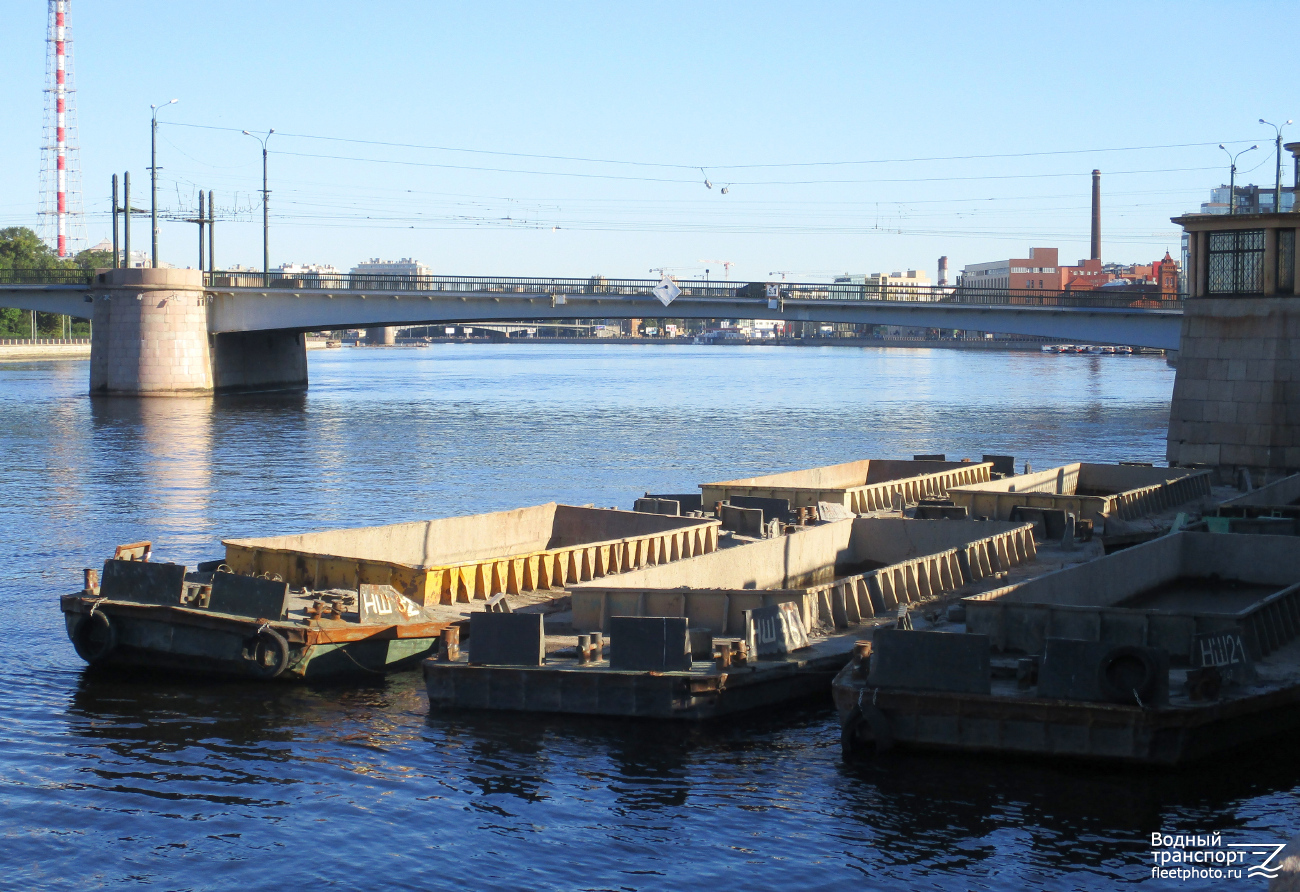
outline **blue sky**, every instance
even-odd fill
[[[1031,245],[1059,246],[1065,263],[1088,254],[1089,171],[1103,170],[1105,259],[1146,261],[1178,247],[1170,216],[1195,208],[1228,175],[1220,141],[1261,148],[1242,157],[1240,182],[1273,182],[1272,131],[1255,122],[1300,117],[1288,36],[1270,51],[1268,36],[1298,33],[1300,5],[1293,2],[959,3],[473,3],[313,2],[97,3],[73,0],[71,14],[87,234],[91,244],[108,235],[109,177],[130,169],[135,206],[147,206],[149,104],[181,99],[160,114],[160,205],[169,215],[192,210],[197,188],[217,193],[217,264],[261,266],[260,148],[238,130],[277,130],[271,141],[271,260],[349,265],[369,257],[414,257],[447,274],[646,276],[652,267],[717,278],[728,260],[732,279],[822,278],[835,273],[933,269],[943,253],[953,266],[1024,254]],[[5,126],[0,129],[0,225],[37,225],[45,56],[46,3],[10,3],[0,41]],[[163,260],[194,265],[195,226],[164,221],[160,235]],[[147,223],[134,229],[134,246],[148,244]]]

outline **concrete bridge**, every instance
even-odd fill
[[[1182,325],[1183,303],[1143,293],[1016,292],[950,288],[779,283],[770,295],[767,283],[679,283],[681,292],[667,308],[653,295],[656,280],[437,277],[323,276],[268,280],[261,274],[205,273],[195,270],[112,269],[89,278],[0,283],[0,306],[92,318],[91,392],[132,394],[261,389],[307,386],[304,331],[452,323],[493,323],[610,318],[764,319],[791,322],[881,324],[1036,335],[1074,342],[1177,349]]]

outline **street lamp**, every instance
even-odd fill
[[[264,287],[269,287],[270,282],[269,263],[269,218],[268,214],[269,192],[267,185],[267,143],[274,130],[270,128],[265,137],[260,137],[246,130],[242,131],[244,135],[248,135],[261,143],[262,149],[263,171],[263,186],[262,190],[263,198],[264,248]]]
[[[1276,165],[1274,199],[1273,211],[1281,213],[1281,205],[1282,137],[1281,132],[1284,127],[1294,123],[1289,119],[1281,125],[1276,125],[1261,118],[1259,123],[1274,127],[1276,136]]]
[[[157,116],[159,109],[179,102],[179,99],[172,99],[160,105],[151,105],[151,217],[152,237],[151,241],[152,255],[152,266],[157,269],[158,263],[158,235],[157,212],[157,175],[156,152]]]
[[[1220,144],[1219,148],[1225,151],[1229,156],[1231,160],[1230,175],[1230,207],[1229,211],[1230,215],[1235,214],[1236,203],[1235,198],[1235,175],[1237,168],[1236,162],[1238,157],[1243,154],[1252,150],[1258,149],[1258,145],[1254,145],[1235,154],[1226,149],[1224,145]]]

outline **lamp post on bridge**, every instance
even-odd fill
[[[1282,189],[1281,185],[1282,167],[1282,129],[1294,122],[1289,119],[1281,125],[1276,125],[1261,118],[1258,122],[1275,128],[1276,144],[1276,160],[1275,183],[1273,212],[1281,212],[1281,201]]]
[[[1229,156],[1231,160],[1230,175],[1230,190],[1229,215],[1235,214],[1236,205],[1235,196],[1235,175],[1237,168],[1237,159],[1243,154],[1252,150],[1258,149],[1258,145],[1254,145],[1235,154],[1228,150],[1221,143],[1218,147],[1226,152]]]
[[[264,236],[263,240],[264,256],[264,286],[268,288],[270,283],[269,260],[269,193],[267,175],[267,143],[274,132],[273,128],[267,131],[266,137],[260,137],[246,130],[242,131],[244,135],[247,135],[259,141],[262,147],[263,185],[262,189],[263,199],[263,220]]]
[[[151,228],[152,232],[151,245],[151,261],[153,269],[158,267],[158,234],[157,211],[157,175],[156,154],[157,114],[163,108],[178,103],[180,99],[172,99],[160,105],[151,105]]]

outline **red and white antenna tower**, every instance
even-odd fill
[[[41,195],[42,234],[46,241],[56,248],[59,257],[69,257],[85,238],[78,154],[70,30],[68,24],[70,0],[48,0],[47,67]]]

